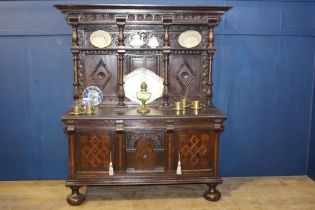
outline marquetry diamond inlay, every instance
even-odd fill
[[[84,135],[80,136],[80,142],[79,146],[80,150],[80,165],[82,169],[95,169],[106,168],[106,170],[109,163],[109,152],[110,154],[109,145],[109,136],[105,135]]]
[[[207,146],[209,142],[207,138],[209,137],[206,135],[200,135],[202,136],[194,135],[190,136],[184,135],[180,135],[180,149],[181,161],[184,168],[193,168],[198,167],[202,168],[207,166],[207,163],[204,161],[207,160],[207,156],[209,155],[209,150]]]

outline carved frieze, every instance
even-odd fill
[[[99,127],[110,128],[114,128],[115,126],[115,120],[79,120],[77,121],[76,122],[76,128],[95,128]]]
[[[196,14],[186,13],[182,13],[180,14],[174,15],[173,22],[194,22],[203,23],[207,23],[208,19],[208,16],[203,14]]]
[[[158,14],[129,14],[127,17],[127,22],[138,21],[144,21],[157,22],[161,22],[162,20],[162,16]]]
[[[194,54],[195,55],[199,55],[203,53],[205,51],[203,50],[190,50],[185,49],[181,50],[172,50],[171,51],[170,50],[171,54],[182,55],[190,55]]]
[[[161,130],[153,130],[149,131],[135,132],[130,132],[130,131],[126,133],[127,145],[127,149],[135,149],[135,145],[138,140],[144,140],[152,142],[154,146],[154,149],[163,149],[164,147],[164,132]]]
[[[115,15],[111,13],[81,13],[79,17],[79,22],[82,23],[104,23],[115,22]]]

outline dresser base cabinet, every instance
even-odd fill
[[[167,184],[192,184],[203,183],[209,185],[209,190],[204,193],[204,197],[210,201],[216,201],[220,199],[220,192],[216,190],[216,185],[222,183],[222,179],[218,176],[219,140],[220,135],[223,130],[223,123],[226,117],[214,109],[200,111],[200,114],[193,116],[188,114],[177,116],[175,111],[162,111],[160,115],[135,115],[123,115],[121,110],[118,115],[113,114],[109,117],[101,116],[102,108],[98,108],[94,116],[81,116],[65,115],[63,119],[65,126],[65,131],[68,137],[69,149],[70,176],[65,185],[72,189],[72,194],[68,196],[67,200],[70,205],[80,205],[84,200],[84,195],[80,194],[79,188],[83,186],[116,185],[144,185]],[[103,108],[115,114],[115,108]],[[136,108],[130,108],[126,110],[135,112]],[[110,166],[114,171],[110,174]]]

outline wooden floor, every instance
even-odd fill
[[[204,210],[208,209],[215,210],[285,210],[315,210],[315,182],[305,176],[295,176],[293,177],[260,177],[238,178],[225,178],[223,184],[218,188],[222,193],[222,199],[217,202],[209,202],[203,199],[202,194],[206,189],[206,185],[190,185],[144,186],[96,187],[82,188],[84,193],[87,193],[87,201],[78,207],[69,206],[64,199],[71,190],[64,187],[64,181],[30,181],[0,182],[0,209],[3,210],[48,210],[50,209],[59,210],[71,209],[112,210]]]

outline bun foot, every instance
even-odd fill
[[[79,192],[79,190],[80,186],[72,186],[70,187],[72,191],[72,193],[71,194],[67,196],[67,200],[68,204],[72,205],[73,206],[77,206],[81,205],[84,201],[85,200],[85,196]]]
[[[216,189],[216,185],[218,184],[206,184],[209,186],[209,190],[204,193],[204,195],[203,195],[206,200],[211,201],[218,201],[221,197],[221,193],[217,190]]]

